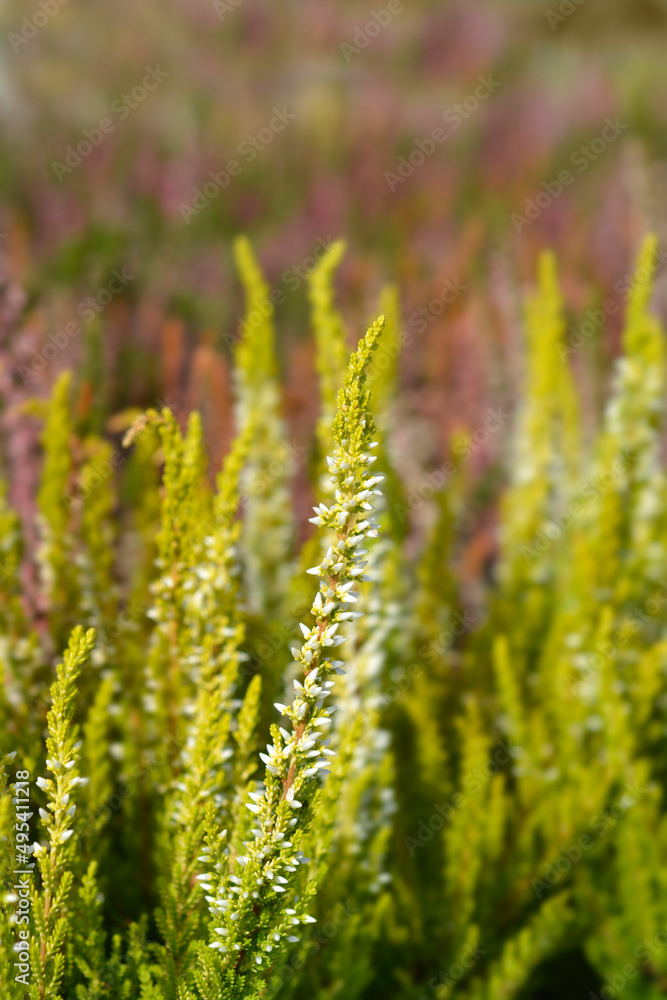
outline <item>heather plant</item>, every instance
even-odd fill
[[[59,376],[49,400],[31,403],[30,419],[42,419],[42,481],[36,499],[34,552],[4,485],[0,492],[0,980],[7,1000],[487,999],[596,994],[640,999],[666,996],[667,946],[664,788],[667,580],[665,578],[664,335],[652,308],[656,245],[647,239],[628,294],[622,352],[597,427],[583,419],[578,373],[566,343],[565,308],[554,255],[543,253],[537,266],[536,288],[525,302],[523,390],[512,430],[503,440],[504,478],[493,501],[499,512],[497,557],[473,586],[464,574],[461,542],[475,497],[472,472],[456,459],[464,429],[451,439],[453,473],[430,502],[430,520],[413,524],[396,443],[401,349],[411,349],[403,329],[398,289],[388,285],[380,293],[381,314],[352,352],[333,288],[343,247],[333,244],[309,277],[309,293],[321,414],[312,433],[312,460],[307,471],[281,459],[288,442],[270,290],[248,241],[235,245],[247,312],[235,345],[236,437],[219,470],[210,468],[201,418],[163,405],[105,422],[88,420],[74,372]],[[292,513],[293,472],[309,472],[315,500],[312,533],[299,548]]]

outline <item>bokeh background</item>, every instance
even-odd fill
[[[230,250],[235,235],[248,233],[273,288],[284,292],[276,315],[290,437],[307,446],[312,440],[317,391],[305,277],[317,248],[343,236],[349,248],[338,277],[339,303],[353,342],[363,330],[386,280],[400,287],[405,329],[397,461],[408,482],[443,460],[454,430],[478,426],[489,406],[512,406],[521,378],[521,298],[534,281],[538,250],[555,249],[573,331],[607,299],[624,300],[614,288],[631,274],[638,243],[647,229],[666,237],[667,3],[657,0],[529,0],[434,2],[377,3],[306,0],[267,4],[252,0],[113,0],[4,0],[0,25],[0,373],[2,446],[13,501],[29,524],[38,472],[39,427],[25,400],[48,395],[60,370],[75,369],[79,416],[92,429],[120,436],[123,410],[168,401],[183,419],[191,407],[202,410],[213,465],[217,465],[233,434],[230,350],[244,305]],[[592,426],[605,395],[622,323],[622,309],[608,315],[572,359]],[[493,494],[507,436],[501,432],[476,452],[470,465],[482,509]],[[479,572],[492,546],[492,515],[480,513],[470,534],[470,573]],[[195,193],[234,158],[242,165],[229,184],[192,213]],[[439,127],[447,138],[399,181],[389,176]],[[302,516],[310,502],[299,475],[294,480],[295,501]],[[564,169],[574,180],[555,198],[547,193]],[[114,271],[131,275],[120,292],[106,293]],[[101,140],[82,156],[73,154],[87,135]],[[608,119],[619,124],[613,141],[600,140]],[[480,80],[493,80],[492,93],[475,101]],[[269,131],[277,109],[289,120],[280,131]],[[659,279],[656,308],[665,312],[665,284]],[[151,69],[157,84],[142,94],[142,82]],[[61,335],[73,320],[81,333]]]

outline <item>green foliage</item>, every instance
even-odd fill
[[[592,984],[639,998],[665,996],[667,977],[667,813],[664,803],[667,687],[666,487],[662,459],[665,340],[650,306],[655,243],[644,245],[630,294],[620,358],[597,433],[584,433],[554,259],[545,253],[525,313],[525,382],[500,509],[499,560],[494,580],[463,584],[458,543],[472,486],[460,467],[433,501],[431,524],[420,547],[395,466],[396,387],[402,332],[398,292],[389,286],[381,295],[383,312],[349,356],[330,285],[343,248],[334,244],[310,278],[322,411],[314,436],[320,454],[313,476],[315,534],[295,551],[285,463],[271,464],[285,441],[270,293],[246,240],[236,245],[248,310],[235,355],[239,431],[219,473],[210,477],[199,415],[180,423],[172,409],[149,410],[131,427],[121,459],[72,412],[70,376],[60,377],[45,414],[36,595],[23,591],[29,565],[19,518],[0,492],[3,572],[0,576],[0,876],[0,971],[4,997],[37,1000],[312,1000],[537,998],[553,967],[584,969]],[[53,673],[54,649],[67,647]]]
[[[37,779],[37,785],[47,796],[46,808],[40,808],[39,813],[49,846],[36,842],[34,852],[41,879],[41,889],[32,891],[32,911],[35,927],[35,935],[31,943],[30,954],[34,976],[30,985],[31,1000],[51,1000],[61,995],[61,987],[65,972],[65,959],[72,930],[70,915],[72,908],[70,901],[77,866],[75,852],[76,841],[73,820],[77,807],[75,790],[89,780],[76,773],[82,741],[76,741],[77,728],[73,723],[76,682],[87,662],[95,640],[94,629],[85,633],[78,625],[72,633],[63,661],[57,668],[56,679],[51,689],[52,706],[47,719],[48,726],[46,767],[54,777]],[[83,899],[89,902],[95,869],[93,864],[82,886]],[[94,915],[88,910],[88,924],[94,924]]]
[[[332,422],[335,416],[337,395],[343,379],[348,353],[346,332],[343,320],[335,308],[334,301],[333,277],[345,251],[344,241],[337,241],[328,247],[309,277],[309,292],[312,314],[312,322],[316,351],[316,365],[320,388],[321,414],[317,424],[316,431],[321,460],[330,452],[332,444]]]
[[[283,424],[273,321],[274,308],[270,293],[247,239],[239,238],[235,245],[236,261],[246,294],[246,315],[235,349],[238,423],[241,429],[252,427],[253,440],[243,477],[244,515],[243,523],[247,598],[250,611],[265,619],[278,616],[281,612],[282,598],[287,577],[287,563],[292,529],[288,484],[291,470],[291,456]]]
[[[70,373],[66,372],[58,379],[49,407],[42,437],[45,457],[42,483],[38,498],[42,544],[39,556],[44,588],[48,601],[52,632],[58,638],[57,646],[61,646],[70,621],[70,616],[78,601],[77,582],[73,570],[73,540],[69,531],[70,521],[69,487],[73,467],[71,441],[73,428],[70,412]]]

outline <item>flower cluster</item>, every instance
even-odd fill
[[[82,742],[76,739],[77,731],[72,722],[77,679],[94,646],[96,632],[78,627],[73,631],[62,663],[58,666],[56,680],[51,690],[53,703],[48,716],[47,767],[53,774],[52,778],[37,777],[36,785],[48,795],[47,809],[40,808],[39,813],[49,841],[48,848],[39,843],[33,845],[42,881],[42,890],[33,901],[33,911],[38,938],[32,944],[31,963],[35,972],[39,995],[47,1000],[60,995],[59,988],[64,970],[62,947],[68,924],[67,903],[72,881],[73,830],[72,821],[77,806],[71,800],[74,789],[87,783],[88,779],[77,775],[75,771]]]
[[[377,524],[367,516],[373,509],[370,502],[382,477],[371,474],[374,425],[369,408],[369,391],[365,384],[365,371],[384,324],[383,316],[373,324],[351,358],[338,399],[338,411],[334,426],[335,450],[328,463],[335,498],[330,507],[320,503],[312,520],[318,526],[332,529],[336,536],[321,562],[308,572],[319,577],[320,584],[311,609],[315,625],[301,625],[304,642],[293,650],[294,659],[303,666],[303,680],[295,679],[292,705],[276,704],[280,713],[291,721],[292,729],[272,727],[273,742],[261,756],[267,768],[262,789],[252,793],[247,808],[256,818],[251,840],[245,841],[246,854],[229,859],[229,874],[205,873],[198,877],[206,893],[213,893],[213,881],[219,877],[218,892],[208,897],[215,924],[211,946],[221,954],[228,984],[242,984],[255,967],[274,960],[271,953],[299,940],[294,927],[314,920],[304,912],[306,899],[286,898],[288,905],[278,914],[282,895],[290,892],[300,866],[306,861],[299,849],[300,837],[311,818],[309,804],[333,754],[326,735],[335,708],[324,706],[334,686],[333,675],[342,672],[342,662],[331,658],[332,650],[345,640],[338,628],[360,615],[349,607],[357,602],[356,582],[364,577],[363,540],[377,535]],[[220,857],[211,844],[205,858]]]

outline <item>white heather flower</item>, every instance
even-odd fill
[[[338,411],[333,425],[334,453],[327,458],[333,502],[314,507],[313,523],[331,530],[337,536],[319,565],[308,571],[320,580],[311,608],[314,624],[299,623],[303,645],[290,647],[294,659],[302,668],[301,680],[295,678],[292,706],[276,703],[276,710],[291,720],[292,732],[279,726],[274,742],[261,757],[266,769],[263,790],[253,792],[245,807],[258,817],[253,839],[243,842],[248,856],[236,859],[236,874],[221,878],[213,909],[224,914],[223,923],[230,932],[232,953],[223,963],[226,972],[239,973],[238,959],[232,952],[240,950],[239,929],[232,928],[232,922],[239,920],[244,939],[250,941],[260,926],[263,900],[276,907],[275,893],[284,893],[291,881],[280,872],[292,872],[309,861],[284,834],[302,824],[302,803],[309,800],[321,780],[319,772],[328,766],[332,750],[318,760],[327,741],[323,732],[331,723],[332,709],[323,709],[322,701],[328,696],[343,662],[329,658],[329,652],[346,640],[339,631],[341,624],[360,616],[346,612],[346,605],[356,603],[359,595],[354,589],[363,570],[364,539],[378,533],[376,522],[367,518],[371,486],[366,470],[373,460],[366,454],[373,446],[372,437],[375,429],[369,407],[370,394],[364,373],[384,324],[383,317],[372,326],[352,357],[338,399]],[[263,958],[256,953],[264,946],[258,936],[251,947],[244,946],[245,975],[251,962],[261,964]],[[252,892],[237,890],[251,878],[258,888]],[[294,944],[300,939],[292,934],[285,939]],[[282,936],[276,932],[272,937],[279,943]],[[294,910],[295,925],[301,916]],[[304,922],[315,922],[303,916]]]

